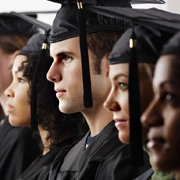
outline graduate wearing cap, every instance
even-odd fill
[[[55,94],[53,84],[46,79],[46,74],[52,62],[52,60],[49,54],[48,48],[43,58],[43,63],[41,63],[41,69],[38,73],[38,79],[36,82],[37,92],[37,110],[36,119],[31,119],[31,115],[30,111],[32,107],[30,106],[31,96],[33,85],[34,76],[39,59],[42,45],[46,38],[46,34],[36,34],[31,37],[27,44],[20,51],[16,57],[12,68],[13,80],[9,87],[4,91],[7,97],[9,102],[14,102],[13,104],[17,111],[9,112],[9,120],[12,126],[31,126],[31,120],[36,121],[37,126],[38,130],[37,132],[40,136],[41,140],[42,154],[36,158],[24,172],[16,179],[23,180],[42,180],[47,178],[51,164],[56,156],[58,152],[62,150],[61,155],[61,162],[67,152],[71,147],[73,142],[77,141],[79,132],[80,132],[79,127],[83,119],[81,114],[73,114],[73,117],[67,115],[60,112],[58,108],[58,101],[54,94]],[[19,94],[19,89],[22,91]],[[24,112],[24,115],[21,113]]]
[[[0,180],[15,180],[40,153],[40,149],[38,144],[39,142],[33,136],[32,130],[28,127],[22,128],[14,127],[9,124],[8,113],[6,110],[10,111],[10,107],[9,105],[7,110],[6,106],[7,97],[4,95],[4,91],[11,82],[12,80],[11,69],[14,59],[18,53],[18,52],[27,42],[30,37],[34,34],[38,32],[38,29],[27,22],[14,16],[9,13],[1,13],[0,16],[0,103],[6,117],[3,117],[3,119],[0,119]]]
[[[58,162],[58,155],[50,172],[49,179],[75,179],[88,180],[96,179],[104,162],[108,156],[113,157],[114,153],[117,148],[121,148],[123,156],[122,155],[119,163],[121,167],[118,171],[122,179],[131,179],[137,177],[138,174],[131,165],[131,160],[129,152],[126,148],[128,146],[119,141],[117,129],[115,128],[112,113],[104,108],[103,104],[106,99],[111,87],[110,81],[108,75],[109,69],[108,56],[112,49],[115,43],[123,33],[129,26],[125,21],[99,15],[98,13],[91,13],[85,10],[89,6],[105,6],[110,5],[112,6],[131,7],[128,1],[100,1],[86,1],[78,3],[78,8],[76,2],[77,1],[55,1],[62,3],[62,6],[59,10],[54,20],[50,38],[51,43],[50,48],[50,53],[54,60],[54,61],[47,75],[47,78],[54,83],[54,87],[56,91],[56,95],[59,100],[59,108],[61,112],[68,113],[81,112],[84,116],[89,126],[90,130],[83,138],[83,139],[72,148],[65,158],[61,168],[57,168]]]
[[[180,148],[179,143],[179,130],[180,126],[179,113],[180,107],[179,103],[180,101],[179,97],[180,93],[179,78],[179,72],[180,65],[179,61],[180,55],[180,32],[177,32],[164,46],[159,59],[158,59],[153,80],[153,88],[155,95],[152,101],[146,110],[141,117],[141,121],[144,128],[148,129],[148,142],[147,146],[151,154],[151,160],[152,164],[157,170],[165,172],[170,171],[174,174],[175,178],[173,179],[178,180],[180,177],[180,173],[179,169],[180,165],[179,157],[180,159],[179,152]]]
[[[154,69],[156,62],[159,57],[162,47],[172,35],[171,33],[164,32],[152,27],[144,26],[135,26],[127,30],[121,37],[118,41],[113,48],[112,52],[109,57],[110,67],[110,71],[109,76],[111,81],[112,87],[108,97],[104,105],[108,109],[113,112],[116,127],[118,131],[119,140],[128,145],[133,139],[138,138],[146,144],[147,140],[147,133],[146,129],[140,130],[137,126],[140,121],[140,115],[138,122],[134,117],[134,120],[131,116],[133,111],[139,111],[139,115],[146,109],[148,105],[151,101],[154,95],[152,88],[152,81]],[[129,45],[129,41],[132,37],[133,32],[136,37],[136,52],[133,56],[137,59],[138,66],[138,80],[133,76],[133,79],[130,79],[130,71],[133,71],[130,68],[131,62],[132,57],[132,51]],[[113,164],[117,164],[120,160],[121,154],[121,149],[117,149],[114,158],[113,156],[114,161],[113,163],[112,159],[107,159],[104,165],[108,164],[109,167],[113,166]],[[103,170],[97,178],[98,180],[102,179],[108,175],[110,180],[113,174],[110,169],[110,168],[102,168]],[[137,179],[146,180],[150,179],[153,173],[153,169],[149,169],[147,172]],[[170,178],[169,173],[161,173],[156,171],[156,179],[166,179]],[[144,160],[144,166],[137,170],[143,172],[143,168],[145,168],[149,158],[146,152],[143,152]],[[136,93],[136,89],[129,84],[133,83],[140,88]],[[132,94],[131,96],[130,91],[132,91],[134,96],[138,97],[136,100],[132,99]],[[121,167],[117,165],[113,172],[117,172]],[[137,156],[137,160],[141,161],[141,157],[138,153]],[[131,132],[134,133],[132,138]],[[136,85],[136,80],[138,83]],[[127,149],[130,151],[132,149]],[[134,104],[134,107],[131,105]],[[140,133],[143,132],[143,135]],[[132,159],[135,161],[136,159]],[[131,131],[134,130],[135,132]]]

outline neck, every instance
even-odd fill
[[[49,148],[50,146],[50,139],[47,139],[48,135],[49,135],[48,131],[44,130],[41,125],[38,125],[38,127],[40,135],[43,145],[43,155],[47,154],[50,150]]]
[[[107,110],[102,106],[98,106],[100,107],[94,107],[90,109],[86,109],[84,113],[83,111],[82,113],[86,120],[91,132],[91,136],[94,136],[100,133],[104,127],[108,124],[113,120],[113,116],[112,112],[111,112]]]

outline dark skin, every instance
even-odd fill
[[[179,69],[180,67],[180,56],[170,54],[168,55],[164,55],[160,57],[157,64],[153,81],[153,88],[155,93],[154,98],[142,116],[141,120],[143,127],[149,130],[148,135],[148,142],[147,146],[150,151],[152,155],[151,161],[154,167],[158,170],[165,171],[169,171],[180,172],[180,158],[179,154],[180,150],[180,130],[179,132],[180,126],[180,85],[179,81],[180,73]]]

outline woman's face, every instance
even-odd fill
[[[152,159],[151,160],[155,168],[162,171],[176,170],[180,170],[180,153],[179,155],[180,149],[180,78],[179,80],[180,74],[180,57],[173,55],[162,55],[158,61],[155,71],[155,75],[153,80],[154,98],[149,106],[144,113],[141,118],[142,125],[149,130],[148,135],[148,141],[147,146],[150,151],[152,155]]]
[[[18,55],[15,59],[12,69],[12,72],[13,80],[9,87],[6,89],[5,94],[8,98],[7,105],[7,111],[9,115],[9,121],[11,125],[16,126],[30,126],[30,106],[28,97],[28,93],[29,85],[26,78],[24,77],[23,76],[23,72],[18,68],[21,66],[21,62],[25,61],[26,60],[26,56]]]
[[[124,64],[120,64],[110,65],[110,70],[109,75],[111,82],[112,87],[108,97],[104,104],[105,107],[113,112],[113,116],[115,123],[116,128],[118,129],[119,133],[118,135],[120,140],[124,143],[129,143],[130,139],[129,127],[130,123],[129,114],[128,84],[129,78],[129,64],[127,63],[122,63]],[[146,108],[148,103],[150,102],[150,98],[148,97],[152,97],[152,85],[149,80],[143,76],[142,77],[140,72],[140,87],[141,105],[141,109],[142,111]]]

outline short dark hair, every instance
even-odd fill
[[[87,35],[87,43],[89,50],[91,50],[94,55],[95,55],[94,64],[94,73],[96,74],[100,74],[101,72],[101,61],[104,56],[112,51],[113,47],[117,41],[121,36],[123,33],[124,32],[116,31],[111,31],[107,30],[109,31],[103,31],[90,34]]]

